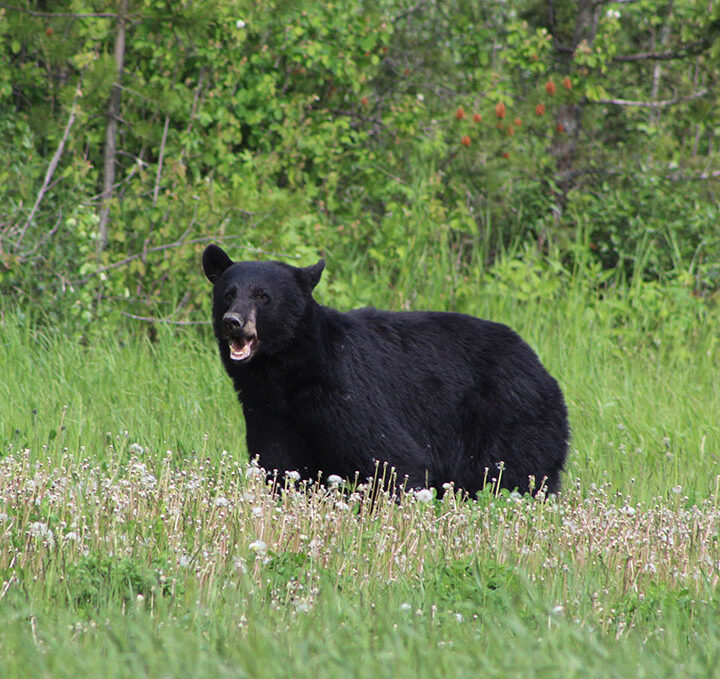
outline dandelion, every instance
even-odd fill
[[[239,18],[236,22],[236,28],[238,29],[242,29],[246,26],[246,22],[240,19]]]
[[[132,443],[129,447],[129,452],[135,455],[140,455],[144,454],[145,451],[143,447],[137,443]]]
[[[46,541],[51,547],[54,543],[54,534],[47,524],[42,522],[32,522],[28,529],[28,533],[33,537]]]
[[[410,611],[412,607],[410,603],[406,602],[403,602],[400,606],[400,610],[404,612],[406,612]]]
[[[455,613],[455,618],[458,623],[462,623],[464,619],[462,613]]]
[[[301,476],[299,472],[297,471],[288,471],[285,473],[285,477],[289,480],[293,482],[296,482],[300,480]]]
[[[332,487],[336,487],[342,484],[344,480],[340,476],[335,474],[331,474],[327,479],[328,484]]]
[[[227,507],[229,506],[229,502],[226,498],[222,496],[218,496],[215,500],[215,506],[218,507]]]
[[[418,490],[415,496],[417,500],[422,503],[426,503],[430,502],[433,498],[433,492],[429,489],[425,489]]]
[[[265,557],[267,550],[267,546],[265,542],[261,540],[257,540],[249,544],[249,549],[259,557]]]

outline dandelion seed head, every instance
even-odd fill
[[[431,489],[423,488],[425,489],[418,490],[415,495],[417,501],[424,503],[429,503],[433,498],[433,493]]]

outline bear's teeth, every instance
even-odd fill
[[[238,361],[246,359],[250,355],[251,351],[251,344],[252,343],[248,342],[242,345],[238,342],[234,341],[230,343],[230,355],[232,360]]]

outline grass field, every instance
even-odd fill
[[[498,286],[460,309],[512,324],[531,344],[566,392],[573,431],[572,450],[561,496],[543,502],[489,490],[474,502],[451,496],[429,503],[410,493],[396,503],[382,496],[371,505],[367,488],[318,490],[280,478],[273,491],[246,461],[241,411],[206,330],[160,327],[155,343],[138,332],[97,328],[80,339],[5,308],[0,328],[0,677],[326,677],[524,676],[609,677],[720,676],[720,548],[718,544],[720,452],[720,316],[677,288],[649,286],[597,296],[572,289],[529,301]]]

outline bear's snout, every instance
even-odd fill
[[[236,312],[226,312],[223,316],[223,326],[227,337],[237,337],[244,334],[248,338],[256,336],[256,330],[253,313],[249,314],[248,318],[246,319]]]

